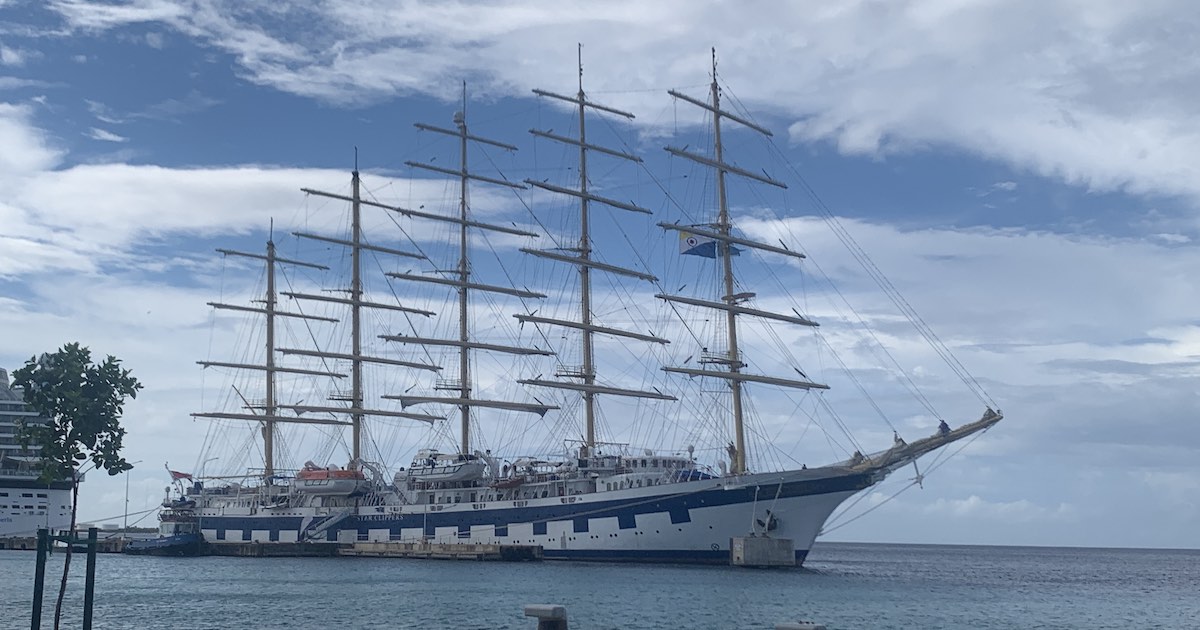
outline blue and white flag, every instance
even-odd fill
[[[708,258],[716,258],[718,251],[718,241],[712,238],[680,231],[680,253],[684,255],[695,255]],[[738,255],[740,250],[730,246],[731,255]]]

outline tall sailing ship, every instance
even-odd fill
[[[589,178],[592,158],[639,166],[643,160],[628,149],[603,146],[587,136],[595,116],[632,120],[633,114],[600,104],[584,94],[582,76],[574,96],[534,89],[537,96],[572,108],[574,136],[535,128],[531,134],[573,156],[574,185],[534,178],[516,182],[468,163],[474,147],[511,153],[518,148],[468,131],[465,94],[452,128],[418,123],[418,129],[457,144],[457,167],[407,161],[412,169],[447,178],[455,203],[447,213],[384,204],[363,193],[359,171],[353,171],[349,194],[304,189],[312,198],[350,207],[348,236],[295,232],[300,241],[320,244],[349,266],[348,284],[309,290],[333,266],[279,255],[272,240],[263,253],[220,250],[226,255],[264,263],[265,293],[258,304],[211,303],[216,308],[263,316],[261,360],[201,362],[205,366],[253,376],[263,398],[233,386],[235,410],[194,413],[224,426],[241,423],[254,431],[240,453],[261,453],[262,467],[247,474],[200,476],[180,497],[193,513],[206,543],[412,541],[540,545],[546,558],[618,561],[729,562],[732,539],[756,535],[790,540],[800,564],[831,514],[843,502],[929,452],[987,429],[1002,418],[989,407],[981,419],[952,429],[943,422],[932,435],[824,466],[754,471],[747,422],[751,387],[820,392],[828,386],[808,379],[753,372],[739,335],[747,319],[778,327],[814,327],[818,324],[798,311],[776,312],[756,303],[753,287],[737,276],[739,257],[774,256],[795,262],[805,258],[797,249],[755,241],[735,230],[726,181],[732,177],[779,188],[786,184],[726,160],[722,126],[730,123],[769,137],[771,131],[723,107],[714,58],[712,81],[705,100],[670,90],[677,102],[700,109],[710,121],[711,153],[669,146],[673,158],[704,171],[715,215],[699,223],[659,222],[660,236],[715,263],[714,295],[672,293],[652,271],[608,263],[599,252],[593,223],[601,209],[618,225],[624,216],[653,220],[651,210],[609,195]],[[542,234],[515,224],[480,220],[472,211],[472,198],[508,190],[568,203],[572,234],[535,247]],[[714,426],[720,445],[700,452],[686,442],[661,451],[604,439],[602,400],[624,401],[634,421],[668,419],[686,439]],[[516,241],[526,259],[567,271],[566,281],[540,288],[490,282],[509,275],[478,265],[476,251]],[[654,332],[635,316],[630,327],[611,326],[597,307],[596,278],[643,286],[604,292],[603,301],[625,294],[643,310],[652,301],[671,317],[698,313],[708,332],[679,321]],[[697,341],[701,347],[677,363],[656,366],[641,380],[599,348],[618,346],[632,356],[666,358],[669,332]],[[427,426],[430,441],[394,472],[371,454],[400,426]],[[349,431],[347,462],[331,465],[336,448],[320,445],[300,468],[280,466],[281,442],[308,447],[304,431],[336,438]],[[409,248],[369,240],[364,210],[407,222]],[[517,427],[526,416],[528,427],[495,441],[510,453],[479,445],[482,426],[499,417]],[[412,264],[416,270],[389,271],[383,288],[369,288],[367,266],[383,267],[382,260]],[[294,339],[315,342],[308,347],[277,341],[277,326],[284,321],[300,323]],[[532,435],[544,429],[576,436],[554,452],[524,455],[563,436]],[[280,378],[310,387],[310,394],[281,401]],[[686,405],[677,390],[698,387],[706,403]],[[291,290],[277,291],[277,275],[287,269]],[[483,315],[490,306],[508,310],[512,318]],[[720,415],[716,424],[686,417],[701,413]]]

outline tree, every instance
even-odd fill
[[[120,454],[125,431],[119,423],[125,400],[135,398],[142,385],[111,355],[101,363],[92,363],[90,350],[77,343],[68,343],[56,352],[32,358],[14,374],[14,385],[23,388],[24,401],[45,420],[26,423],[18,433],[23,447],[40,446],[42,482],[70,479],[72,491],[70,534],[73,540],[76,533],[79,482],[88,459],[96,469],[115,475],[133,468]],[[73,545],[67,545],[63,571],[55,609],[54,628],[59,628]]]

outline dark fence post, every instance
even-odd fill
[[[83,624],[83,630],[92,630],[92,614],[93,610],[96,558],[98,542],[98,530],[94,526],[88,529],[86,575],[84,601]]]
[[[32,612],[31,617],[31,630],[40,630],[45,570],[49,545],[49,533],[47,529],[38,529],[37,534],[37,551]]]

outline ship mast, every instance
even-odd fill
[[[470,400],[470,349],[467,344],[470,340],[468,318],[469,294],[467,283],[470,277],[468,242],[468,228],[465,223],[467,217],[469,181],[467,159],[466,89],[464,80],[462,92],[462,115],[455,120],[459,136],[460,168],[460,189],[459,218],[460,254],[458,266],[458,274],[461,285],[458,290],[459,308],[459,341],[463,343],[460,348],[459,393],[463,401]],[[470,405],[465,402],[459,406],[460,416],[460,452],[465,455],[469,453],[470,441]]]
[[[361,455],[361,434],[363,415],[361,411],[363,407],[361,334],[362,286],[360,271],[361,231],[361,211],[360,178],[356,162],[352,177],[352,225],[351,229],[352,271],[350,294],[352,302],[352,384],[351,399],[352,445],[351,461],[358,462]]]
[[[267,241],[266,255],[248,253],[224,249],[216,250],[224,255],[256,259],[265,261],[267,285],[262,308],[210,302],[210,306],[219,309],[265,314],[266,339],[263,365],[239,364],[205,361],[197,363],[206,367],[228,367],[238,369],[265,371],[265,397],[261,405],[247,405],[250,411],[261,409],[263,414],[193,413],[192,417],[252,420],[262,422],[264,477],[270,479],[275,473],[275,459],[274,436],[277,422],[298,422],[297,418],[279,416],[275,390],[275,377],[279,372],[337,377],[345,377],[335,373],[280,367],[275,363],[275,317],[286,317],[333,322],[337,319],[295,313],[278,311],[275,283],[276,265],[284,264],[321,270],[329,270],[325,266],[277,257],[273,239]]]
[[[278,349],[283,354],[349,361],[351,365],[351,388],[349,392],[336,392],[329,397],[330,403],[341,402],[350,405],[279,405],[297,413],[344,414],[350,416],[350,422],[335,420],[329,422],[336,424],[350,424],[352,433],[351,463],[356,465],[362,460],[364,448],[362,426],[367,415],[409,419],[432,423],[443,418],[439,416],[367,408],[363,380],[363,370],[366,364],[378,364],[432,371],[441,370],[440,366],[424,363],[363,354],[362,346],[363,338],[362,315],[364,309],[375,309],[431,317],[433,312],[395,304],[375,302],[365,299],[361,270],[362,255],[367,251],[394,256],[421,259],[426,258],[421,254],[370,244],[363,237],[361,212],[363,206],[377,207],[395,211],[399,209],[361,199],[361,178],[357,168],[352,172],[350,196],[306,188],[300,189],[305,193],[349,202],[351,206],[351,231],[349,240],[302,232],[293,232],[296,237],[345,247],[350,250],[351,266],[350,287],[342,290],[348,297],[292,292],[282,294],[300,300],[333,303],[349,306],[351,311],[351,350],[350,354],[304,349]]]
[[[390,277],[406,281],[423,282],[455,287],[458,295],[458,339],[452,340],[395,335],[381,335],[382,339],[399,343],[455,347],[459,348],[459,372],[457,380],[441,380],[435,384],[435,390],[455,391],[457,396],[429,396],[385,395],[384,398],[400,400],[402,407],[424,404],[450,404],[458,407],[460,415],[460,454],[471,455],[471,408],[480,407],[544,414],[557,406],[482,399],[473,396],[470,368],[471,350],[481,350],[518,355],[553,355],[548,350],[483,343],[472,340],[469,313],[470,291],[479,291],[495,293],[530,299],[545,298],[544,294],[510,287],[481,284],[473,281],[469,248],[470,229],[481,229],[537,238],[536,233],[478,222],[470,219],[470,183],[476,181],[516,189],[525,189],[523,185],[474,173],[468,169],[468,151],[470,142],[516,151],[515,146],[471,134],[468,130],[466,112],[466,87],[464,82],[462,89],[462,109],[454,115],[455,129],[451,130],[421,123],[415,125],[418,129],[455,137],[459,146],[459,170],[454,170],[414,161],[405,162],[408,166],[457,178],[459,182],[458,217],[424,214],[412,216],[457,224],[459,231],[459,257],[456,269],[451,273],[454,279],[405,273],[386,273]]]
[[[596,444],[595,420],[596,414],[596,396],[600,393],[667,400],[676,400],[671,396],[649,391],[625,390],[597,385],[594,352],[594,336],[597,332],[659,343],[670,343],[665,339],[596,326],[593,322],[591,274],[592,269],[630,276],[653,282],[657,278],[648,274],[603,264],[594,260],[590,231],[590,205],[592,201],[628,211],[649,214],[649,210],[631,204],[596,196],[589,191],[588,168],[588,154],[591,150],[641,164],[641,157],[587,143],[585,110],[591,108],[633,119],[633,114],[600,105],[588,100],[583,88],[582,45],[578,47],[579,86],[575,98],[534,89],[535,94],[572,103],[577,107],[579,133],[576,139],[558,136],[547,131],[531,130],[533,135],[561,143],[577,146],[579,151],[579,184],[577,189],[569,189],[527,178],[526,183],[545,190],[574,197],[579,200],[580,232],[576,256],[526,249],[522,251],[535,255],[575,264],[580,274],[580,321],[560,320],[535,317],[530,314],[515,314],[519,321],[556,325],[580,329],[583,366],[577,369],[559,368],[554,376],[577,379],[579,383],[533,379],[519,380],[525,384],[576,390],[582,392],[585,419],[584,444],[579,456],[586,457],[592,453]]]
[[[747,456],[742,395],[744,382],[754,382],[801,389],[828,389],[827,385],[812,382],[778,378],[742,372],[747,365],[743,360],[738,345],[738,314],[808,326],[817,326],[815,322],[802,317],[764,311],[742,306],[756,295],[749,292],[737,293],[732,257],[738,253],[733,244],[799,258],[804,255],[784,247],[777,247],[738,237],[733,234],[727,199],[726,177],[729,173],[781,188],[788,188],[785,184],[769,177],[737,167],[725,161],[721,130],[721,118],[728,119],[767,136],[773,135],[769,130],[721,108],[715,49],[712,58],[712,77],[709,102],[701,101],[672,90],[668,91],[671,96],[707,110],[713,115],[713,159],[670,146],[665,149],[673,155],[687,159],[715,170],[718,215],[716,224],[694,226],[660,223],[660,227],[715,241],[717,256],[721,260],[723,295],[718,302],[665,294],[655,296],[664,300],[725,311],[727,335],[725,352],[704,353],[699,362],[718,369],[700,369],[664,366],[664,371],[692,376],[716,377],[728,381],[731,392],[735,440],[730,451],[730,474],[743,474],[747,472]]]

